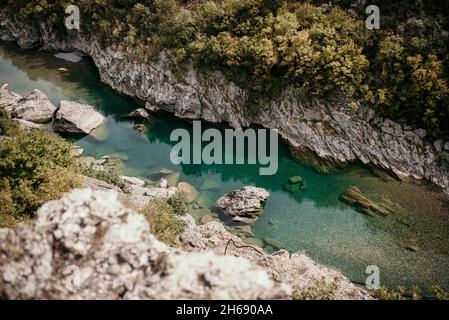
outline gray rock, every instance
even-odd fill
[[[128,114],[128,117],[135,118],[140,118],[145,119],[149,117],[149,114],[146,109],[140,108],[138,109],[137,109]]]
[[[433,144],[437,152],[441,152],[443,149],[443,144],[442,140],[435,140]]]
[[[161,178],[159,182],[159,187],[162,188],[168,188],[168,183],[167,179],[163,178]]]
[[[146,183],[142,179],[134,177],[125,176],[121,176],[120,178],[125,184],[132,185],[140,187],[144,187]]]
[[[262,212],[264,203],[270,196],[269,192],[262,188],[259,188],[248,186],[238,190],[236,190],[229,193],[217,200],[216,205],[229,215],[232,216],[234,221],[245,222],[249,223],[255,221]]]
[[[0,285],[3,298],[8,299],[271,299],[287,298],[291,292],[286,285],[275,283],[262,268],[251,265],[249,261],[242,258],[217,256],[211,253],[191,253],[172,249],[155,239],[144,216],[122,207],[115,192],[94,192],[88,189],[74,190],[59,200],[45,204],[37,213],[37,219],[27,224],[21,224],[15,229],[0,229]]]
[[[0,88],[0,107],[4,108],[8,112],[12,112],[13,108],[13,107],[22,97],[22,96],[7,89],[7,83]]]
[[[95,129],[106,123],[106,118],[98,112],[94,106],[77,103],[78,102],[61,101],[58,109],[55,114],[53,122],[53,128],[55,132],[70,134],[90,134]]]
[[[44,93],[39,90],[35,89],[31,93],[17,101],[13,106],[13,109],[11,113],[12,118],[22,119],[28,121],[36,123],[47,123],[51,121],[53,115],[57,108],[50,102],[48,98]]]
[[[249,248],[241,239],[227,231],[221,222],[210,222],[204,225],[196,225],[194,220],[191,216],[187,215],[183,217],[186,226],[183,232],[177,240],[176,245],[187,250],[194,252],[199,252],[210,251],[218,255],[223,255],[227,247],[226,255],[246,258],[255,266],[263,268],[276,282],[284,283],[288,285],[298,294],[305,293],[309,290],[316,290],[316,284],[323,281],[327,284],[335,284],[336,288],[332,295],[332,299],[345,300],[369,300],[373,298],[364,290],[356,286],[346,277],[337,271],[320,265],[301,252],[291,254],[284,250],[279,251],[270,255],[266,253],[256,244],[261,241],[252,241]],[[228,245],[231,238],[234,241]]]
[[[73,156],[77,158],[81,157],[84,152],[84,149],[77,145],[73,145],[72,149],[71,147],[71,152]]]
[[[34,130],[44,130],[48,128],[47,125],[43,124],[39,124],[25,120],[21,119],[15,119],[15,121],[17,121],[22,129],[29,131]]]

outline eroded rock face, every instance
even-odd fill
[[[248,186],[238,190],[236,190],[229,193],[217,200],[216,205],[229,215],[232,216],[234,221],[239,222],[245,222],[250,223],[257,219],[257,218],[262,212],[264,203],[270,196],[269,192],[262,188]]]
[[[35,89],[31,93],[17,101],[12,107],[11,117],[14,118],[21,119],[35,123],[47,123],[51,121],[53,115],[57,108],[50,102],[48,98],[44,93],[39,90]]]
[[[95,106],[92,106],[75,102],[61,101],[58,109],[55,114],[53,121],[53,128],[56,132],[68,134],[90,134],[95,129],[106,123],[106,118],[96,110]]]
[[[272,299],[287,298],[291,291],[286,285],[274,283],[262,268],[251,265],[249,261],[242,258],[217,256],[211,253],[188,253],[168,247],[154,238],[144,217],[120,206],[115,192],[95,192],[89,189],[73,190],[60,200],[45,204],[37,213],[37,219],[28,224],[21,224],[15,229],[0,229],[0,296],[7,299]]]

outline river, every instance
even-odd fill
[[[437,284],[449,290],[449,198],[436,187],[421,181],[401,182],[358,165],[352,165],[331,174],[322,174],[293,160],[285,143],[281,142],[279,149],[279,170],[275,176],[259,176],[259,166],[251,165],[216,166],[198,165],[172,165],[169,155],[172,144],[169,139],[171,131],[180,127],[191,131],[191,123],[167,114],[152,115],[143,133],[134,127],[141,122],[129,120],[126,114],[142,105],[139,101],[120,95],[102,83],[93,62],[87,57],[76,63],[55,58],[51,53],[18,50],[15,46],[2,44],[0,48],[0,84],[8,83],[10,89],[23,95],[36,88],[46,93],[56,106],[62,99],[95,105],[108,119],[103,138],[99,140],[88,137],[70,139],[83,148],[87,156],[115,155],[123,159],[123,174],[155,180],[160,169],[165,168],[180,173],[180,179],[190,183],[200,190],[202,198],[215,211],[213,204],[223,194],[246,185],[253,185],[267,189],[271,194],[263,213],[253,225],[252,230],[258,242],[268,251],[272,251],[277,247],[293,252],[302,251],[321,263],[341,271],[353,281],[364,283],[367,276],[365,272],[368,266],[374,265],[379,267],[382,285],[395,288],[400,285],[410,287],[414,285],[426,289]],[[366,194],[377,199],[387,199],[397,204],[395,213],[387,217],[371,217],[360,214],[338,200],[340,194],[350,185],[357,185]],[[299,193],[291,193],[284,187],[291,176],[300,176],[307,181],[307,188]],[[218,212],[218,216],[226,225],[233,225],[226,216]],[[405,249],[403,244],[411,244],[416,250]],[[199,221],[202,213],[196,210],[194,214]],[[69,72],[61,72],[58,68],[67,68]],[[212,125],[222,130],[224,126]]]

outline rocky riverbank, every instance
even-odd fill
[[[337,97],[327,101],[321,101],[306,95],[291,87],[285,89],[281,95],[266,104],[258,116],[250,116],[245,112],[246,92],[217,72],[205,74],[197,71],[191,66],[183,66],[182,73],[169,51],[162,51],[157,59],[150,61],[134,58],[123,49],[118,47],[102,49],[96,38],[82,33],[73,33],[67,38],[61,41],[44,23],[37,28],[9,21],[4,15],[0,18],[0,39],[17,42],[23,48],[39,47],[46,50],[59,51],[79,50],[89,55],[97,65],[102,81],[123,93],[146,101],[147,110],[152,111],[162,109],[173,113],[182,118],[201,119],[213,122],[226,122],[235,127],[245,127],[255,123],[268,128],[275,128],[298,151],[311,151],[320,157],[340,164],[355,161],[389,170],[401,177],[410,177],[429,180],[449,192],[449,141],[441,141],[427,142],[425,130],[417,130],[377,116],[373,110],[356,102]]]
[[[20,224],[14,229],[0,229],[0,296],[9,299],[248,299],[281,299],[310,297],[309,291],[317,295],[312,298],[353,299],[372,299],[367,292],[355,286],[339,272],[320,266],[302,253],[290,255],[287,251],[279,251],[272,255],[267,254],[259,247],[246,244],[217,221],[204,220],[204,225],[198,226],[192,216],[188,214],[181,216],[184,228],[171,248],[155,239],[144,216],[126,208],[142,208],[154,200],[168,198],[180,191],[186,193],[186,197],[191,206],[201,209],[202,201],[198,192],[190,185],[184,182],[178,182],[180,175],[167,169],[160,169],[160,181],[148,182],[136,177],[120,176],[121,187],[90,177],[83,177],[83,184],[86,189],[72,191],[59,200],[47,203],[36,213],[36,218],[29,222]],[[12,114],[19,108],[28,120],[15,119],[29,130],[44,129],[51,124],[41,124],[44,112],[47,123],[57,111],[50,103],[44,93],[36,90],[24,98],[2,86],[0,90],[0,107],[5,108]],[[243,190],[255,190],[229,200],[243,216],[261,205],[260,194],[264,200],[269,194],[264,190],[246,186]],[[82,157],[83,149],[74,146],[72,152],[82,166],[88,166],[97,171],[104,171],[112,159],[106,156],[99,159]]]

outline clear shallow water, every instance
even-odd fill
[[[145,135],[134,128],[135,123],[123,116],[139,106],[139,102],[116,93],[100,82],[97,72],[91,61],[86,59],[79,63],[72,63],[54,58],[51,54],[31,51],[19,51],[12,47],[0,46],[0,84],[8,83],[11,90],[24,95],[36,87],[46,93],[56,106],[63,99],[73,100],[94,105],[108,117],[107,137],[103,142],[88,137],[77,139],[76,143],[85,149],[85,155],[97,157],[105,155],[118,155],[124,159],[124,174],[149,178],[162,168],[168,168],[181,173],[181,181],[187,181],[199,189],[205,182],[217,185],[213,191],[202,192],[212,203],[225,193],[245,185],[254,185],[268,189],[271,195],[264,212],[253,226],[253,232],[260,241],[292,251],[304,251],[310,256],[324,264],[340,270],[354,281],[364,282],[366,266],[378,265],[381,272],[381,283],[392,287],[417,285],[424,288],[437,284],[449,288],[449,198],[428,184],[406,183],[378,178],[369,169],[353,166],[331,175],[324,175],[293,161],[289,155],[287,145],[280,143],[279,172],[273,177],[259,176],[258,166],[243,165],[223,166],[189,165],[176,166],[171,164],[169,157],[171,145],[169,138],[171,131],[176,128],[191,129],[191,123],[166,115],[154,116]],[[349,186],[355,184],[372,197],[386,197],[401,206],[393,215],[387,218],[373,218],[362,215],[338,200],[339,194]],[[288,179],[296,174],[308,181],[308,188],[297,194],[288,193],[284,188]],[[416,244],[421,250],[412,252],[398,246],[397,241]],[[69,69],[68,73],[57,71],[62,67]],[[229,221],[221,215],[225,223]],[[269,252],[273,247],[266,246]]]

